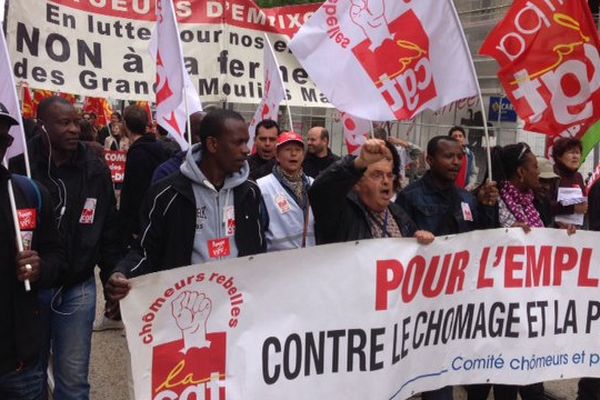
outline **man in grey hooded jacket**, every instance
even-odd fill
[[[179,172],[165,178],[149,189],[142,207],[141,218],[141,236],[137,244],[118,265],[109,280],[106,290],[112,300],[121,300],[131,288],[127,278],[192,264],[250,255],[265,252],[266,244],[264,236],[266,221],[260,216],[263,202],[261,193],[256,184],[248,180],[249,168],[246,160],[249,153],[247,144],[249,137],[245,122],[242,116],[230,110],[216,110],[207,114],[200,126],[201,143],[192,147],[188,152]]]

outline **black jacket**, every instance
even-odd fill
[[[332,153],[330,149],[328,149],[328,153],[326,157],[320,158],[310,153],[307,153],[303,164],[303,169],[305,174],[316,179],[320,173],[326,169],[332,164],[340,159],[340,157]]]
[[[118,214],[121,227],[121,233],[125,244],[131,244],[133,234],[138,234],[137,229],[139,226],[139,212],[141,204],[147,190],[150,186],[154,170],[169,158],[162,144],[150,135],[143,135],[132,144],[128,150],[126,163],[125,174],[121,193],[120,206]]]
[[[261,158],[258,154],[254,154],[248,158],[248,163],[250,168],[250,172],[249,179],[255,181],[270,174],[277,162],[275,158],[269,160],[265,160]]]
[[[589,225],[589,229],[593,231],[600,231],[600,180],[598,180],[591,188],[588,194],[588,200],[589,208],[588,215]]]
[[[1,260],[12,260],[6,264],[0,265],[0,269],[4,269],[0,274],[0,279],[4,280],[0,297],[4,300],[8,299],[8,305],[3,300],[3,314],[8,316],[8,320],[0,319],[0,326],[12,328],[7,337],[0,335],[0,375],[35,362],[39,355],[42,342],[40,333],[42,329],[40,322],[37,295],[37,289],[51,287],[57,284],[64,274],[66,267],[64,249],[55,225],[52,203],[48,192],[42,185],[34,184],[25,178],[18,179],[13,174],[13,185],[17,209],[35,209],[37,214],[36,228],[33,232],[31,248],[37,251],[41,259],[40,279],[31,285],[32,289],[29,293],[24,290],[24,284],[16,279],[16,264],[14,260],[16,256],[16,243],[7,187],[8,172],[0,165],[0,220],[8,222],[0,224],[0,228],[9,239],[6,248],[10,249],[8,254],[0,255]]]
[[[366,209],[352,190],[353,186],[363,177],[364,170],[356,170],[354,166],[354,157],[347,156],[326,170],[316,179],[309,190],[309,197],[315,220],[315,234],[317,244],[335,243],[372,238]],[[416,231],[416,225],[401,208],[394,203],[390,203],[389,210],[397,223],[403,237],[412,237]]]
[[[125,258],[120,262],[114,272],[121,272],[130,277],[190,265],[193,249],[196,224],[196,203],[191,183],[180,171],[160,181],[149,189],[141,208],[140,230],[143,234]],[[258,187],[255,183],[248,181],[233,189],[234,197],[236,227],[235,238],[239,257],[266,252],[266,241],[264,235],[265,227],[260,215],[262,196]]]
[[[49,157],[43,146],[42,139],[38,135],[28,143],[29,156],[32,176],[49,190],[56,215],[60,234],[65,245],[68,270],[61,283],[67,286],[82,282],[93,276],[94,266],[99,265],[103,281],[123,255],[119,237],[116,215],[116,203],[109,169],[103,160],[99,159],[84,143],[80,143],[72,159],[59,167],[54,165],[48,166]],[[91,224],[83,223],[82,215],[85,204],[95,203],[93,219]],[[15,166],[22,165],[22,160],[15,160]]]

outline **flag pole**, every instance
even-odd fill
[[[290,131],[293,131],[294,128],[293,123],[291,109],[288,101],[287,94],[287,90],[286,92],[286,96],[284,97],[285,105],[287,110],[289,121],[290,127]],[[279,64],[276,56],[274,52],[269,38],[266,32],[263,33],[267,46],[269,47],[269,51],[271,51],[278,67],[279,67]],[[280,80],[282,88],[283,87],[285,91],[287,89],[286,88],[285,84],[282,79],[280,71],[278,71],[278,76]]]
[[[183,78],[184,85],[183,83],[183,91],[184,107],[186,116],[187,136],[187,140],[190,147],[191,149],[192,143],[191,122],[190,114],[189,111],[187,94],[185,81],[185,75]]]
[[[484,108],[484,102],[476,71],[473,61],[461,23],[456,9],[452,1],[448,0],[449,3],[452,10],[455,21],[459,27],[464,46],[469,56],[469,65],[475,81],[482,115],[484,134],[487,144],[486,149],[488,172],[488,181],[493,181],[491,153],[490,143],[491,144],[489,133],[487,117]]]
[[[24,248],[19,221],[16,203],[12,182],[12,179],[9,173],[9,179],[7,180],[7,184],[9,199],[13,222],[17,245],[17,248],[20,253],[24,251]],[[25,289],[27,292],[31,291],[31,287],[29,279],[26,279],[24,282]],[[6,158],[3,160],[3,164],[8,170],[8,164]],[[27,264],[25,269],[31,270],[31,265]]]
[[[370,128],[371,139],[374,139],[375,138],[374,127],[373,121],[368,121],[370,122],[370,126],[371,130]]]

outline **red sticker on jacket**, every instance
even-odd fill
[[[36,229],[37,225],[37,209],[18,209],[17,212],[19,223],[20,229],[24,231],[32,231]]]
[[[212,258],[219,259],[224,257],[228,257],[231,253],[230,243],[229,238],[220,238],[218,239],[209,240],[208,243],[209,256]]]

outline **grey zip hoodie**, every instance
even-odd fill
[[[186,157],[180,168],[182,174],[191,181],[196,203],[196,226],[193,249],[191,260],[193,264],[209,262],[221,259],[237,257],[238,251],[235,241],[235,227],[234,196],[233,189],[246,181],[249,175],[249,167],[247,161],[240,171],[227,177],[222,188],[218,192],[198,167],[202,154],[199,143],[188,150]]]

